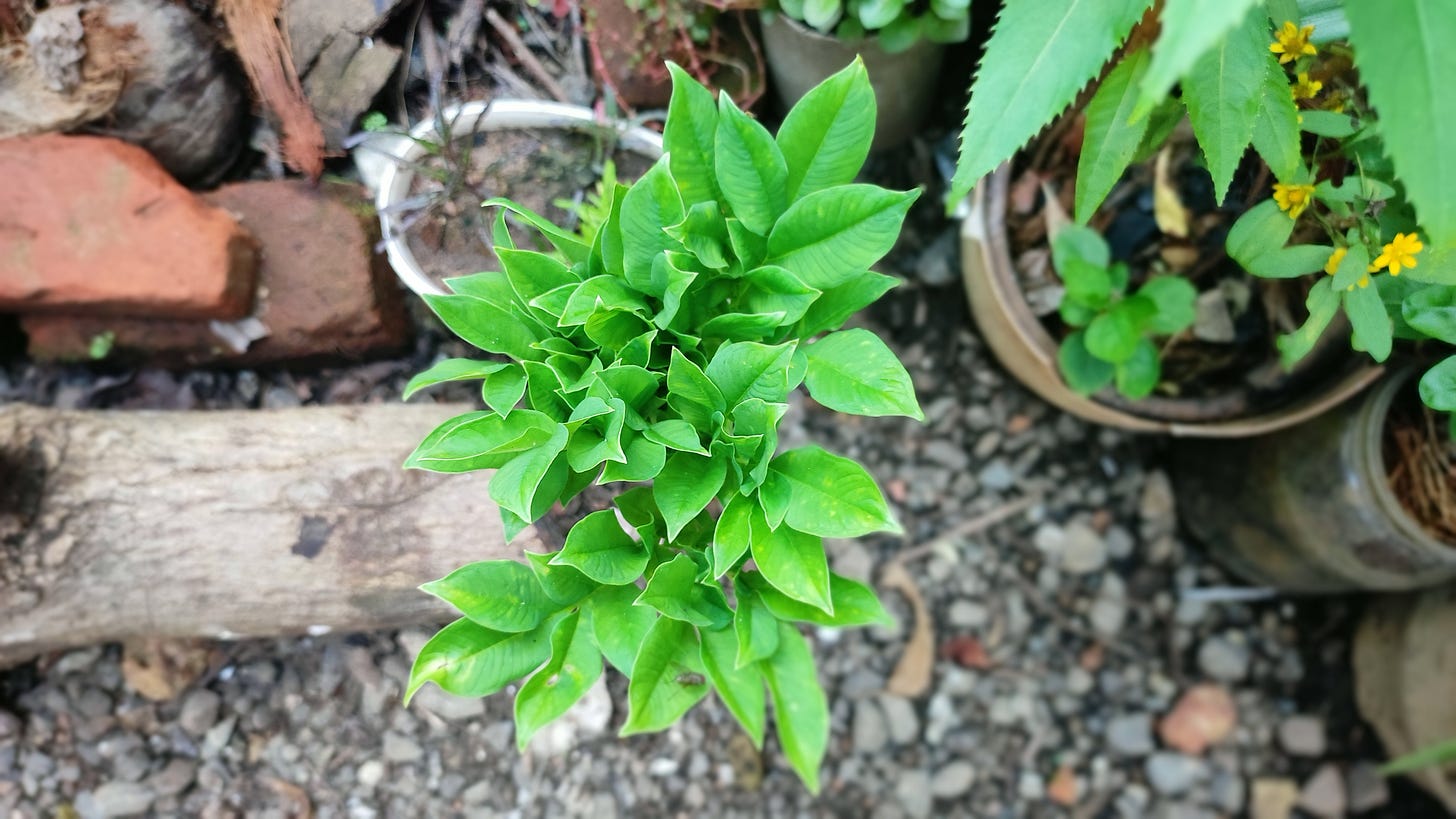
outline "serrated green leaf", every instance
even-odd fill
[[[875,129],[876,99],[862,61],[856,58],[851,64],[817,85],[796,103],[785,117],[776,137],[776,141],[786,161],[787,172],[786,191],[790,203],[820,190],[852,182],[869,152]]]
[[[523,752],[537,731],[569,710],[602,675],[602,654],[595,645],[579,613],[574,612],[557,623],[550,640],[551,658],[523,684],[516,697],[514,707],[518,749]]]
[[[1131,163],[1147,131],[1150,120],[1146,115],[1133,119],[1133,110],[1137,100],[1139,84],[1147,73],[1150,60],[1147,49],[1137,49],[1126,55],[1105,77],[1085,109],[1085,125],[1081,156],[1078,161],[1074,208],[1077,221],[1084,224],[1090,219]]]
[[[1343,307],[1352,327],[1352,343],[1355,348],[1368,352],[1376,362],[1383,362],[1390,356],[1393,341],[1391,321],[1376,286],[1362,288],[1358,287],[1343,293]]]
[[[416,691],[427,682],[433,682],[443,690],[456,696],[481,697],[498,692],[509,683],[526,675],[546,661],[550,654],[550,634],[556,618],[549,619],[529,632],[509,633],[482,627],[464,617],[440,629],[421,649],[413,664],[404,698],[406,707]]]
[[[642,606],[650,606],[664,616],[705,628],[722,628],[730,623],[732,615],[722,590],[716,583],[701,583],[697,581],[698,566],[688,554],[680,553],[673,559],[656,567],[635,604]]]
[[[546,591],[529,567],[513,560],[496,560],[472,563],[455,570],[445,577],[422,585],[421,589],[456,608],[462,615],[481,626],[498,631],[512,633],[529,631],[558,610],[559,606]]]
[[[1158,39],[1154,45],[1152,62],[1140,85],[1140,99],[1137,116],[1141,117],[1166,96],[1175,83],[1186,78],[1198,59],[1213,49],[1251,13],[1257,14],[1267,32],[1267,14],[1261,9],[1255,9],[1258,0],[1169,0],[1163,5],[1159,18],[1160,27]]]
[[[1339,309],[1341,304],[1340,293],[1332,289],[1329,276],[1317,281],[1311,288],[1306,300],[1306,306],[1309,315],[1305,323],[1296,331],[1279,337],[1276,341],[1284,367],[1290,368],[1307,354],[1318,341]]]
[[[726,476],[727,466],[726,460],[718,456],[706,457],[686,452],[673,452],[668,458],[665,466],[653,483],[654,498],[666,524],[668,540],[676,539],[683,527],[708,505],[718,493]]]
[[[923,421],[924,417],[916,398],[913,384],[904,367],[879,337],[865,329],[856,328],[829,334],[806,348],[806,385],[811,396],[822,405],[836,411],[867,416],[901,415]]]
[[[662,616],[656,620],[644,639],[633,666],[628,690],[629,712],[620,736],[661,730],[673,724],[707,694],[708,687],[704,675],[697,632],[690,624]]]
[[[715,171],[714,145],[717,126],[717,109],[711,93],[679,66],[669,60],[667,64],[672,83],[672,93],[663,132],[663,147],[670,159],[671,176],[676,181],[685,204],[716,201],[719,197]]]
[[[994,170],[1072,102],[1080,90],[1096,76],[1148,7],[1150,0],[1047,0],[1037,3],[1011,3],[1004,6],[988,43],[972,88],[960,145],[960,156],[947,200],[958,203],[982,177]]]
[[[810,646],[798,630],[789,624],[780,624],[778,650],[761,665],[773,703],[777,733],[784,753],[811,793],[819,791],[819,768],[827,747],[829,732],[829,718],[827,700],[818,678]]]
[[[767,345],[754,342],[736,342],[721,345],[703,372],[718,389],[727,407],[731,408],[747,398],[757,398],[767,401],[781,401],[787,395],[787,376],[789,364],[796,344]]]
[[[1275,58],[1268,50],[1268,20],[1261,8],[1248,10],[1241,22],[1217,45],[1198,58],[1182,81],[1183,96],[1194,132],[1206,158],[1213,179],[1215,201],[1223,201],[1238,165],[1251,141],[1270,62]]]
[[[1150,279],[1138,290],[1138,295],[1151,301],[1155,306],[1155,311],[1147,326],[1149,332],[1159,335],[1172,335],[1183,331],[1193,324],[1196,316],[1197,289],[1186,279],[1176,276],[1161,276]]]
[[[551,563],[574,567],[593,580],[606,585],[622,585],[631,583],[642,575],[647,566],[649,554],[645,545],[636,541],[623,530],[614,511],[609,509],[591,513],[580,520],[569,531],[564,546]]]
[[[779,620],[767,606],[754,586],[743,581],[745,575],[741,574],[735,588],[737,606],[734,619],[734,630],[737,646],[735,667],[744,668],[770,656],[777,651],[779,640]]]
[[[1091,395],[1114,381],[1115,369],[1113,365],[1094,355],[1088,350],[1085,341],[1086,331],[1079,330],[1065,337],[1058,349],[1058,365],[1059,371],[1070,389],[1083,396]]]
[[[1266,60],[1264,86],[1252,136],[1253,147],[1269,166],[1276,179],[1287,184],[1292,184],[1302,179],[1305,173],[1299,126],[1299,114],[1288,88],[1288,82],[1284,71],[1277,62]]]
[[[404,467],[447,473],[457,473],[501,467],[519,455],[549,441],[556,435],[560,425],[543,413],[532,411],[518,411],[505,418],[494,412],[481,411],[463,414],[447,420],[430,433],[404,462]]]
[[[660,617],[651,608],[633,605],[640,592],[635,585],[601,587],[586,601],[584,610],[590,617],[594,641],[601,652],[616,669],[625,675],[631,675],[639,651],[653,625]]]
[[[1132,355],[1125,361],[1116,366],[1115,375],[1115,383],[1118,390],[1123,396],[1133,400],[1141,399],[1152,393],[1161,379],[1161,365],[1157,347],[1147,339],[1140,339]]]
[[[715,168],[724,199],[735,216],[753,232],[766,236],[788,204],[787,186],[788,172],[784,156],[772,136],[764,126],[741,111],[726,92],[720,92],[718,122],[715,145]]]
[[[818,191],[796,200],[775,224],[768,238],[768,263],[787,268],[809,286],[822,290],[843,284],[877,261],[893,248],[908,209],[920,191],[894,192],[870,185],[850,184]]]
[[[758,749],[762,747],[766,718],[766,698],[762,672],[755,666],[740,668],[735,661],[737,646],[733,630],[700,630],[701,646],[701,660],[709,680],[725,705],[738,721]]]
[[[822,609],[794,599],[756,578],[752,572],[739,577],[747,580],[774,616],[782,620],[805,622],[827,627],[851,627],[877,624],[890,625],[893,620],[869,587],[856,581],[831,573],[829,579],[830,598],[833,605],[832,614]]]
[[[786,452],[773,459],[768,472],[782,480],[787,502],[783,520],[794,530],[823,537],[855,537],[878,531],[897,533],[903,530],[891,514],[878,487],[862,466],[852,460],[835,455],[815,446],[806,446]],[[769,523],[776,528],[771,510],[768,514]]]
[[[1346,3],[1344,9],[1350,24],[1350,37],[1361,79],[1380,118],[1377,124],[1400,181],[1434,247],[1456,246],[1456,150],[1456,86],[1451,79],[1456,76],[1456,16],[1447,0],[1407,0],[1397,3]]]

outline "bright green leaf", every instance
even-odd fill
[[[665,466],[652,485],[654,497],[666,523],[668,540],[675,539],[690,520],[707,507],[722,486],[727,472],[727,462],[721,457],[706,457],[686,452],[673,452],[668,458]]]
[[[817,446],[806,446],[783,453],[772,461],[769,472],[783,481],[788,497],[784,520],[792,528],[798,531],[823,537],[855,537],[878,531],[900,532],[901,528],[891,514],[878,487],[862,466],[852,460],[831,454]]]
[[[821,539],[783,525],[771,530],[762,514],[755,509],[752,519],[751,549],[754,561],[764,579],[786,596],[833,614],[828,567]]]
[[[773,655],[777,650],[779,642],[779,619],[767,606],[755,587],[743,580],[753,573],[744,573],[739,576],[739,582],[734,585],[737,604],[734,620],[734,629],[737,645],[735,668],[743,668]],[[766,583],[760,585],[767,587]]]
[[[913,383],[903,366],[880,338],[868,330],[857,328],[829,334],[806,349],[807,368],[805,382],[811,396],[819,403],[835,411],[868,416],[901,415],[919,420],[925,419],[916,399]]]
[[[762,673],[756,665],[740,669],[736,664],[737,644],[732,629],[701,630],[701,661],[707,676],[720,698],[744,729],[757,748],[762,747],[766,718],[766,697]]]
[[[844,284],[889,252],[897,239],[904,217],[920,191],[895,192],[869,185],[853,184],[818,191],[796,200],[773,227],[768,239],[767,251],[770,263],[787,268],[810,286],[822,290]]]
[[[1194,133],[1204,153],[1213,179],[1215,201],[1223,201],[1238,165],[1251,141],[1272,55],[1269,51],[1268,20],[1262,9],[1254,8],[1218,45],[1199,57],[1183,80],[1182,89]]]
[[[628,691],[629,713],[621,732],[622,736],[661,730],[673,724],[707,694],[708,688],[700,655],[699,639],[693,625],[677,620],[663,617],[656,620],[644,639],[633,666]]]
[[[1383,362],[1390,356],[1393,341],[1391,321],[1379,293],[1378,287],[1357,288],[1343,292],[1343,302],[1345,313],[1351,323],[1353,347],[1367,351],[1376,362]]]
[[[680,553],[674,559],[658,566],[653,572],[637,601],[638,605],[650,606],[664,616],[706,628],[722,628],[731,621],[732,613],[727,604],[722,590],[716,583],[706,584],[697,581],[697,566],[688,554]]]
[[[404,390],[401,399],[406,401],[422,389],[442,383],[465,380],[479,380],[510,365],[506,363],[457,358],[443,360],[411,378]]]
[[[460,696],[481,697],[497,692],[509,683],[526,675],[546,661],[550,654],[550,638],[554,617],[528,632],[508,633],[482,627],[462,617],[441,629],[421,649],[413,664],[405,694],[405,705],[425,682],[433,682],[446,692]]]
[[[724,200],[737,218],[752,231],[766,237],[778,218],[788,206],[787,184],[788,174],[785,159],[773,137],[764,126],[740,110],[726,92],[720,92],[718,122],[715,145],[715,165]]]
[[[757,398],[767,401],[781,401],[787,393],[787,372],[796,345],[789,343],[772,346],[753,342],[725,343],[718,349],[704,371],[706,376],[718,389],[729,409],[747,398]]]
[[[653,625],[660,618],[651,608],[633,605],[640,592],[635,585],[602,587],[586,601],[585,609],[590,616],[595,643],[610,663],[622,673],[630,676],[640,649]]]
[[[492,560],[472,563],[455,570],[443,578],[423,584],[420,588],[456,608],[462,615],[481,626],[501,632],[523,632],[531,630],[559,609],[559,604],[554,601],[528,566],[513,560]]]
[[[808,643],[794,626],[780,623],[778,650],[761,666],[773,703],[777,731],[784,753],[811,793],[819,791],[819,768],[826,750],[829,736],[829,716],[826,696],[819,682],[811,650]]]
[[[1145,115],[1133,120],[1132,114],[1137,98],[1139,85],[1148,70],[1149,56],[1146,49],[1138,49],[1126,55],[1105,77],[1085,109],[1085,125],[1081,155],[1078,161],[1075,188],[1075,213],[1077,222],[1086,224],[1131,163],[1148,128],[1149,120]]]
[[[1059,371],[1070,389],[1079,394],[1086,396],[1096,392],[1111,383],[1115,376],[1115,369],[1113,365],[1094,355],[1088,350],[1085,341],[1086,331],[1079,330],[1065,337],[1058,349],[1058,361]]]
[[[1161,379],[1161,366],[1158,349],[1152,342],[1145,338],[1140,340],[1132,355],[1126,360],[1116,366],[1115,375],[1115,383],[1118,390],[1125,397],[1134,400],[1143,398],[1151,394]]]
[[[1299,114],[1291,94],[1284,69],[1274,60],[1266,60],[1264,85],[1252,135],[1253,147],[1269,166],[1277,180],[1290,184],[1301,181],[1305,171],[1301,148],[1301,138],[1298,119]]]
[[[870,588],[859,582],[831,573],[829,579],[830,597],[833,605],[832,614],[822,609],[794,599],[761,581],[753,584],[755,591],[774,615],[781,620],[806,622],[827,627],[849,627],[879,624],[888,625],[894,622]],[[739,577],[753,579],[753,574],[749,573]]]
[[[715,169],[714,149],[717,126],[717,109],[711,93],[675,63],[667,62],[672,82],[672,93],[663,134],[663,149],[669,156],[671,175],[678,184],[684,204],[715,201],[719,198]]]
[[[1257,0],[1166,0],[1159,17],[1160,29],[1158,39],[1154,45],[1152,63],[1140,84],[1140,117],[1166,96],[1175,83],[1186,78],[1198,59],[1213,49],[1240,24],[1257,4]],[[1267,30],[1267,16],[1261,9],[1254,12]]]
[[[870,149],[875,125],[876,99],[862,61],[856,58],[850,65],[820,83],[797,102],[785,117],[775,139],[785,159],[788,172],[786,190],[790,202],[821,190],[851,182],[859,171]]]
[[[1339,292],[1332,289],[1330,277],[1322,277],[1312,286],[1306,300],[1309,317],[1299,329],[1276,339],[1276,344],[1281,354],[1281,359],[1286,368],[1291,367],[1306,355],[1318,341],[1339,309],[1341,301]]]
[[[1149,280],[1138,290],[1138,296],[1148,299],[1155,305],[1155,312],[1146,326],[1149,332],[1159,335],[1172,335],[1183,331],[1193,324],[1196,317],[1197,290],[1188,280],[1177,276],[1160,276]]]
[[[587,576],[600,583],[610,585],[630,584],[643,574],[649,557],[647,549],[624,531],[614,510],[608,509],[591,513],[577,522],[568,533],[564,546],[552,563],[575,567]]]
[[[518,749],[524,751],[537,731],[569,710],[602,675],[602,655],[595,645],[579,613],[574,613],[560,620],[551,634],[551,658],[525,682],[517,694],[514,707]]]

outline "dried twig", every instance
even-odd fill
[[[1030,495],[1006,503],[957,525],[927,542],[901,552],[892,559],[890,563],[903,564],[936,552],[958,540],[976,535],[987,529],[1029,509],[1042,499],[1040,495]]]
[[[538,82],[559,102],[569,102],[570,98],[560,84],[534,55],[515,30],[494,8],[485,10],[485,18],[495,32],[504,40],[515,56],[533,77]]]

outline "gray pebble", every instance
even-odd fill
[[[872,754],[879,751],[888,742],[889,736],[884,714],[873,700],[863,700],[855,704],[852,726],[852,733],[854,748],[857,753]]]
[[[156,793],[161,796],[172,796],[180,793],[190,786],[196,777],[197,771],[197,765],[195,761],[183,758],[175,758],[159,771],[148,778],[145,783]]]
[[[383,779],[387,772],[386,764],[378,760],[368,760],[359,765],[356,775],[356,780],[360,786],[369,789],[376,787]]]
[[[1208,774],[1206,765],[1202,760],[1172,752],[1159,752],[1147,757],[1144,770],[1149,783],[1155,792],[1163,796],[1175,796],[1185,793],[1207,778]]]
[[[976,768],[967,761],[958,760],[946,764],[936,771],[931,780],[930,788],[933,795],[937,798],[948,799],[958,797],[969,791],[974,784],[976,777]]]
[[[1153,752],[1154,748],[1152,715],[1145,713],[1118,715],[1108,721],[1105,735],[1110,750],[1115,754],[1126,757],[1144,756]]]
[[[1317,717],[1309,715],[1295,715],[1282,720],[1278,728],[1278,736],[1280,744],[1290,754],[1306,757],[1319,757],[1324,755],[1327,746],[1325,726],[1323,721]]]
[[[978,475],[978,481],[984,487],[990,490],[999,492],[1010,489],[1015,484],[1015,476],[1010,466],[1006,460],[998,458],[992,461],[983,468]]]
[[[1301,789],[1297,806],[1320,819],[1338,819],[1344,816],[1347,808],[1347,796],[1345,783],[1338,767],[1333,763],[1326,763],[1320,767]]]
[[[127,817],[140,815],[149,809],[155,797],[153,791],[145,785],[129,782],[109,782],[95,789],[90,795],[89,806],[92,812],[84,812],[78,809],[84,819],[111,819],[115,817]]]
[[[1065,536],[1061,558],[1061,569],[1073,574],[1085,574],[1100,570],[1105,566],[1107,559],[1107,549],[1103,538],[1093,529],[1084,523],[1074,522],[1065,529]]]
[[[901,773],[895,786],[896,797],[901,806],[912,819],[923,819],[931,814],[932,802],[931,783],[927,774],[920,770],[906,770]]]
[[[1234,682],[1242,680],[1247,676],[1251,658],[1249,648],[1242,635],[1235,633],[1225,633],[1205,640],[1200,647],[1197,658],[1199,667],[1202,672],[1213,679],[1225,682]]]
[[[1360,813],[1384,806],[1390,801],[1390,793],[1387,778],[1381,774],[1376,766],[1368,762],[1360,762],[1351,766],[1347,772],[1348,808],[1351,813]]]
[[[383,735],[382,752],[385,759],[391,762],[411,762],[420,759],[424,753],[418,742],[411,738],[390,730]]]
[[[892,741],[899,746],[912,743],[919,739],[920,729],[919,719],[912,704],[905,698],[886,694],[878,698],[879,705],[883,709],[884,717]]]
[[[952,625],[963,628],[978,629],[987,625],[991,617],[988,608],[981,602],[959,599],[951,603],[947,613],[947,618]]]
[[[186,732],[195,737],[203,736],[217,722],[222,698],[216,693],[206,688],[190,691],[183,701],[178,718],[178,723]]]

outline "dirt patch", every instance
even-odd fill
[[[494,197],[506,197],[564,227],[575,228],[577,215],[562,204],[581,200],[595,190],[603,174],[607,157],[611,158],[619,180],[629,183],[644,174],[652,162],[640,155],[619,149],[611,149],[600,134],[554,129],[521,129],[475,133],[456,140],[468,144],[447,150],[423,163],[410,188],[410,199],[422,204],[405,234],[409,247],[423,271],[435,281],[482,271],[501,269],[491,245],[495,210],[480,208],[481,202]],[[543,250],[545,246],[536,231],[515,222],[510,231],[518,246]]]

